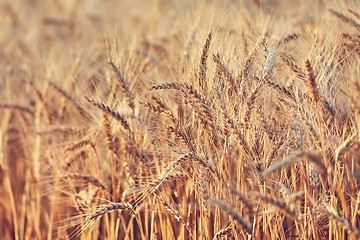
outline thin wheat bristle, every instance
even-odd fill
[[[167,181],[167,180],[171,179],[171,175],[175,172],[179,170],[183,163],[184,163],[188,160],[191,160],[193,153],[190,152],[182,155],[168,164],[167,166],[159,176],[159,177],[155,179],[152,183],[148,184],[143,190],[141,194],[136,200],[133,204],[135,206],[140,207],[148,197],[155,193],[157,193]]]
[[[117,67],[114,62],[110,60],[109,63],[112,69],[116,75],[120,84],[121,88],[123,91],[126,97],[129,107],[134,110],[135,105],[134,104],[134,97],[130,91],[128,87],[125,79],[118,68]]]
[[[156,179],[152,182],[149,185],[150,188],[154,188],[151,190],[153,191],[157,194],[162,191],[164,185],[169,182],[174,181],[178,179],[182,179],[187,176],[181,171],[177,171],[175,172],[164,172],[160,177]]]
[[[233,187],[230,188],[231,193],[235,194],[238,199],[242,202],[244,203],[248,210],[253,211],[254,207],[254,205],[252,201],[252,200],[245,196],[240,192],[238,191]]]
[[[210,120],[214,119],[213,118],[209,104],[207,103],[205,99],[191,84],[187,84],[185,83],[184,85],[187,91],[186,92],[188,95],[189,96],[193,97],[194,101],[195,99],[194,104],[200,104],[200,106],[194,106],[196,111],[197,107],[200,107],[200,113],[202,112],[206,114],[209,119]]]
[[[78,153],[72,156],[71,157],[69,160],[65,161],[65,163],[63,164],[63,168],[66,172],[67,171],[73,167],[77,162],[81,162],[82,159],[83,161],[84,156],[83,152],[79,152],[81,153]]]
[[[267,84],[276,90],[280,93],[284,94],[284,95],[290,99],[295,100],[295,97],[292,91],[287,87],[276,82],[272,80],[268,79],[267,81],[266,79],[266,84]]]
[[[323,212],[331,218],[333,219],[343,227],[350,235],[355,236],[358,240],[360,237],[360,230],[355,226],[350,224],[348,220],[345,218],[337,214],[331,212],[327,210],[323,211]]]
[[[111,123],[109,119],[105,113],[103,115],[103,124],[106,137],[106,142],[108,147],[116,156],[120,156],[120,152],[119,145],[120,147],[119,141],[120,141],[118,137],[114,136],[113,135],[111,129]]]
[[[75,105],[79,112],[86,120],[91,121],[92,121],[93,118],[92,117],[80,104],[78,100],[72,95],[68,92],[66,91],[55,83],[50,81],[49,80],[49,85],[51,86],[67,99]]]
[[[68,180],[79,181],[87,183],[90,183],[102,189],[106,189],[105,185],[98,180],[98,179],[91,175],[87,175],[73,174],[69,174],[65,176],[63,176],[62,175],[61,180]]]
[[[187,156],[191,159],[195,161],[201,165],[205,168],[210,170],[210,172],[212,172],[217,179],[220,179],[220,175],[217,170],[215,165],[208,160],[198,156],[195,154],[191,152],[190,154],[189,152]]]
[[[224,78],[229,84],[232,93],[233,90],[235,94],[238,94],[238,88],[235,81],[233,77],[227,68],[223,63],[221,60],[219,53],[213,55],[213,61],[215,62],[217,70],[218,75],[223,76],[224,76]]]
[[[338,160],[343,155],[350,149],[351,149],[351,146],[358,145],[360,146],[360,141],[358,136],[354,135],[353,135],[349,137],[335,150],[335,159]]]
[[[249,156],[252,157],[252,152],[248,143],[245,138],[245,137],[240,131],[237,127],[237,126],[233,120],[224,112],[223,113],[225,116],[225,120],[228,125],[238,140],[240,144],[243,148],[245,153]]]
[[[357,239],[359,239],[360,237],[360,231],[357,227],[356,225],[352,225],[346,218],[340,215],[333,209],[329,206],[324,207],[320,206],[317,206],[315,201],[312,197],[308,196],[307,197],[307,198],[312,206],[318,208],[320,212],[324,213],[326,215],[331,219],[335,220],[339,225],[343,227],[343,229],[347,231],[349,234],[349,235],[353,236]]]
[[[243,229],[244,230],[249,234],[252,234],[252,230],[249,224],[249,223],[246,222],[240,214],[223,201],[219,199],[213,197],[210,199],[212,203],[219,207],[221,209],[228,213],[231,217],[233,217],[235,221],[239,223]]]

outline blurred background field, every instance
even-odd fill
[[[5,239],[298,239],[360,239],[359,149],[360,113],[360,1],[335,1],[226,0],[222,1],[128,0],[117,1],[83,0],[76,1],[54,0],[0,0],[0,238]]]

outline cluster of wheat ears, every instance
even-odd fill
[[[360,8],[359,1],[160,1],[36,1],[5,1],[0,2],[0,220],[0,238],[5,239],[360,239]]]

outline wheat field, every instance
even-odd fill
[[[81,0],[77,1],[55,0],[1,0],[0,6],[0,239],[9,239],[230,239],[360,239],[360,1],[333,0],[267,0],[182,1],[172,0]]]

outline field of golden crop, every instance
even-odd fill
[[[332,0],[227,0],[221,1],[199,0],[106,0],[1,0],[0,8],[0,239],[165,239],[360,239],[360,1]]]

